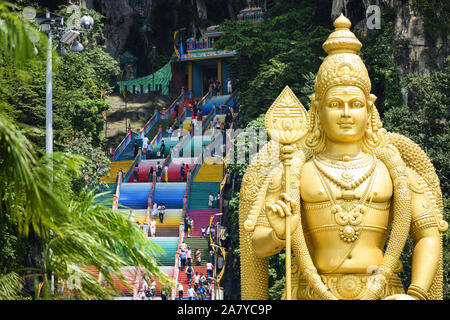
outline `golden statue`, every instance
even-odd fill
[[[243,179],[240,196],[239,218],[240,223],[241,271],[242,299],[268,299],[268,257],[279,252],[286,246],[286,285],[283,299],[320,299],[324,300],[391,299],[442,299],[443,274],[442,259],[442,234],[449,227],[442,217],[443,207],[439,180],[428,157],[418,145],[402,135],[387,132],[383,127],[375,104],[376,97],[371,92],[371,83],[365,65],[357,54],[363,45],[350,30],[351,22],[342,15],[334,21],[335,30],[322,46],[328,55],[321,65],[315,81],[315,93],[310,97],[312,105],[308,112],[287,86],[266,114],[266,128],[272,139],[253,159]],[[412,261],[411,284],[405,293],[398,274],[403,268],[399,258],[409,234],[414,242]],[[294,252],[291,265],[291,247]]]

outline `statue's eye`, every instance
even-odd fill
[[[331,108],[338,108],[339,106],[339,102],[335,101],[334,101],[330,103],[329,106]]]
[[[354,103],[352,104],[354,108],[358,108],[362,107],[362,103],[358,101],[354,101],[356,102],[352,102]]]

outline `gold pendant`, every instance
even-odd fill
[[[363,215],[367,209],[363,205],[357,204],[350,210],[344,210],[342,206],[338,205],[335,205],[332,210],[332,214],[334,214],[335,220],[338,225],[343,226],[340,230],[340,238],[344,241],[349,242],[353,242],[358,238],[360,229],[358,226],[362,221]]]

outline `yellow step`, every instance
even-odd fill
[[[119,169],[122,169],[125,173],[131,165],[133,161],[134,160],[127,160],[125,161],[114,161],[109,164],[110,172],[109,170],[108,174],[102,177],[101,180],[106,183],[115,183]]]
[[[214,162],[213,157],[210,157],[206,159],[205,160],[195,177],[194,182],[220,182],[222,181],[223,171],[223,163],[219,161],[216,165]]]

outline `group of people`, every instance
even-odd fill
[[[208,203],[209,209],[213,209],[214,208],[214,204],[216,204],[217,208],[220,208],[220,192],[217,192],[217,194],[215,197],[211,191],[208,198]]]
[[[203,300],[207,294],[211,294],[211,282],[207,279],[213,276],[213,269],[214,267],[210,260],[206,265],[207,269],[207,276],[204,276],[203,273],[196,272],[194,273],[194,269],[192,266],[192,258],[191,249],[184,241],[180,247],[180,267],[182,272],[183,270],[186,274],[188,287],[187,293],[189,300]],[[199,249],[196,249],[194,253],[194,261],[197,266],[201,265],[201,253]],[[178,291],[180,300],[183,300],[184,290],[183,285],[180,283],[178,287]],[[186,272],[184,270],[187,265]]]
[[[187,231],[188,237],[190,237],[193,232],[194,226],[194,220],[190,216],[186,214],[184,222],[184,229],[186,233]]]
[[[139,150],[142,150],[143,155],[145,159],[151,159],[151,155],[153,151],[153,145],[148,143],[150,141],[148,137],[144,136],[142,139],[142,148],[139,144],[137,140],[134,141],[134,157],[135,159],[139,152]],[[159,148],[156,155],[157,158],[162,158],[166,157],[167,149],[163,139]],[[173,132],[175,127],[173,124],[171,127],[167,129],[169,134],[170,131],[170,137]],[[160,127],[161,129],[161,124]]]
[[[188,172],[190,171],[189,165],[184,163],[183,162],[180,168],[180,175],[183,182],[186,181]]]
[[[142,277],[142,287],[139,291],[138,296],[139,299],[144,300],[152,300],[156,295],[156,281],[150,278],[150,287],[148,284],[146,277]],[[167,298],[166,290],[164,288],[161,292],[161,296],[162,298],[164,294],[166,298]],[[163,292],[164,289],[164,293]]]
[[[152,166],[149,171],[148,174],[148,182],[152,182],[155,172],[156,171],[156,181],[159,182],[161,182],[162,178],[163,175],[164,177],[164,181],[167,182],[168,182],[168,168],[167,164],[164,164],[164,168],[162,165],[158,160],[156,167],[156,169]]]
[[[205,226],[202,226],[201,229],[202,237],[209,237],[211,235],[212,240],[215,241],[215,240],[216,231],[213,225],[212,229],[209,225]]]
[[[203,273],[195,272],[195,276],[193,267],[187,267],[186,273],[188,276],[188,286],[187,295],[189,300],[204,300],[207,295],[210,295],[212,290],[211,283]],[[179,284],[178,289],[179,297],[181,301],[184,295],[184,289],[182,284]]]

